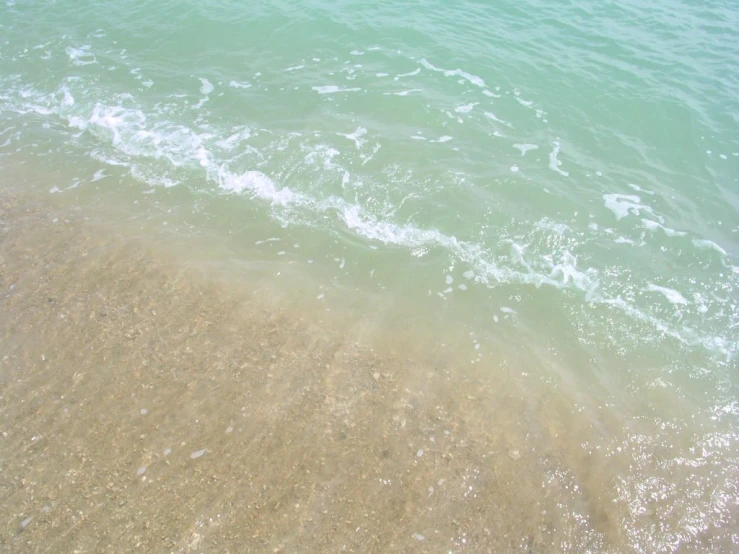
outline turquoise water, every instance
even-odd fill
[[[212,235],[236,257],[289,263],[325,281],[314,293],[319,302],[341,288],[381,295],[414,311],[432,335],[451,327],[469,336],[470,364],[486,364],[502,343],[538,358],[537,381],[565,389],[574,400],[586,394],[594,412],[610,407],[624,426],[647,424],[617,440],[605,437],[596,448],[627,457],[629,470],[613,495],[630,507],[626,528],[640,529],[639,518],[675,516],[674,523],[629,534],[632,549],[670,552],[712,534],[739,542],[737,531],[737,391],[739,248],[739,10],[729,1],[606,4],[578,1],[566,5],[532,0],[501,3],[427,1],[411,5],[393,2],[232,3],[215,1],[147,3],[129,0],[116,2],[5,2],[0,12],[0,165],[30,164],[57,177],[37,192],[66,195],[83,207],[109,205],[162,226]],[[695,479],[678,480],[676,468],[695,468]],[[667,447],[670,456],[652,461],[650,450]]]

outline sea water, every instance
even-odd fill
[[[411,316],[421,338],[465,337],[466,363],[495,373],[507,348],[537,360],[519,372],[538,387],[557,389],[570,398],[572,413],[594,423],[604,411],[618,420],[624,434],[574,446],[627,460],[612,490],[614,502],[629,506],[625,529],[632,549],[670,551],[716,534],[739,543],[737,525],[739,286],[739,10],[726,0],[692,4],[670,0],[651,3],[451,2],[258,2],[33,2],[2,0],[0,20],[0,168],[32,167],[51,178],[17,183],[40,197],[57,194],[90,214],[114,210],[164,232],[210,236],[224,262],[259,260],[286,267],[318,284],[305,294],[320,302],[345,294],[374,295]],[[669,515],[672,523],[648,528],[643,521]]]

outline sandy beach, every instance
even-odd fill
[[[604,536],[618,537],[614,518],[588,490],[587,471],[576,480],[563,466],[563,450],[552,442],[568,435],[556,396],[532,409],[517,398],[505,373],[455,372],[453,357],[439,349],[420,360],[395,349],[387,337],[379,347],[355,328],[269,294],[269,284],[257,281],[238,289],[168,253],[85,220],[78,214],[5,194],[2,206],[0,365],[2,432],[2,549],[11,552],[444,552],[450,550],[543,552],[563,532],[579,547],[605,547]],[[557,507],[566,496],[570,505],[564,510]]]

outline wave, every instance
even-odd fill
[[[148,112],[129,94],[112,95],[114,102],[90,101],[94,94],[84,97],[84,83],[69,80],[56,91],[46,95],[28,87],[14,87],[15,94],[6,94],[0,109],[22,115],[31,113],[44,117],[56,117],[67,124],[67,129],[82,133],[97,143],[88,153],[107,163],[128,166],[134,177],[153,185],[175,186],[198,176],[222,194],[246,196],[271,205],[271,215],[284,223],[297,223],[352,234],[368,241],[405,249],[412,255],[423,255],[433,249],[441,250],[473,276],[474,283],[489,288],[512,284],[576,292],[584,305],[602,305],[619,311],[628,318],[649,325],[656,336],[669,337],[688,347],[700,346],[731,359],[737,351],[738,342],[700,325],[705,309],[698,309],[686,295],[671,288],[649,282],[642,283],[641,290],[661,293],[677,311],[671,314],[625,300],[622,289],[603,267],[582,267],[575,245],[554,247],[547,252],[529,245],[536,236],[553,233],[561,236],[567,234],[567,225],[554,223],[529,225],[523,238],[501,237],[492,243],[462,239],[438,229],[396,219],[395,209],[379,212],[357,197],[296,190],[282,184],[259,149],[251,144],[255,136],[252,129],[244,125],[223,129],[201,124],[196,128],[167,119],[166,111]],[[617,221],[646,213],[661,223],[641,218],[642,227],[650,231],[661,229],[669,236],[682,236],[686,234],[665,227],[661,218],[635,194],[610,193],[602,196],[605,208],[613,213]],[[325,160],[319,170],[340,173],[342,188],[349,188],[351,163],[343,167],[333,161],[340,151],[327,145],[311,146],[301,143],[295,150],[309,151],[303,162],[310,166],[319,156]],[[378,151],[380,143],[371,144],[367,128],[359,126],[352,133],[334,133],[352,143],[358,161],[363,165]],[[299,132],[285,137],[275,136],[270,147],[275,152],[283,152],[293,137],[301,137]],[[696,249],[709,249],[726,256],[726,251],[711,241],[695,237],[692,242]],[[558,159],[560,144],[556,140],[550,156],[550,168],[566,177]],[[199,92],[207,99],[216,86],[206,79],[200,79]],[[243,169],[242,155],[251,151],[255,160],[253,168]],[[319,88],[319,93],[349,91],[333,87]],[[730,328],[737,323],[727,317],[718,327]],[[534,145],[515,143],[522,155]],[[422,62],[423,67],[436,71],[449,72]],[[112,148],[113,155],[103,155],[101,149]],[[455,69],[451,74],[468,78]],[[374,149],[372,155],[365,152],[370,146]],[[685,314],[694,316],[692,325]]]

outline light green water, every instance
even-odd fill
[[[327,300],[337,289],[378,294],[415,312],[427,335],[453,330],[469,336],[470,364],[484,364],[502,343],[541,359],[533,378],[622,417],[624,427],[647,420],[647,426],[616,441],[605,437],[597,448],[634,459],[615,497],[633,508],[626,524],[680,509],[679,525],[632,536],[633,549],[673,551],[712,532],[739,541],[736,527],[739,405],[737,394],[739,247],[739,10],[728,0],[695,4],[677,1],[602,3],[427,1],[414,4],[391,2],[143,2],[128,0],[116,2],[5,2],[0,9],[0,168],[27,164],[56,177],[37,192],[60,194],[89,211],[102,205],[151,222],[153,227],[210,235],[235,261],[257,259],[290,264],[321,282],[314,297]],[[675,467],[703,468],[688,482],[675,478]],[[667,459],[651,460],[651,450],[669,448]]]

